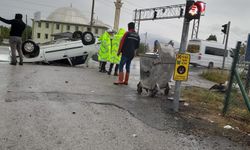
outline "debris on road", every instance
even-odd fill
[[[234,128],[232,126],[228,125],[224,126],[224,129],[233,129],[234,131]]]
[[[132,135],[134,138],[138,136],[135,134]]]
[[[214,123],[214,121],[209,119],[208,120],[210,123]]]
[[[189,103],[185,102],[184,101],[184,106],[189,106]]]

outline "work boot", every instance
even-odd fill
[[[10,65],[16,65],[16,62],[11,62]]]
[[[102,70],[103,73],[107,73],[108,71],[105,69]]]
[[[112,63],[110,63],[109,72],[108,70],[108,75],[112,75],[111,74],[114,64]]]
[[[125,75],[125,79],[123,83],[123,84],[128,85],[129,75],[129,73],[127,71]]]
[[[113,66],[113,64],[110,64],[109,71],[106,73],[109,75],[111,75],[112,70]]]
[[[118,85],[123,84],[124,74],[123,72],[119,72],[118,81],[114,82],[115,85]]]
[[[103,73],[107,73],[106,66],[106,62],[102,62],[101,69],[102,74]]]

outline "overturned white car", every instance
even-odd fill
[[[61,61],[65,63],[65,62],[73,66],[74,65],[84,64],[87,59],[90,59],[87,57],[91,57],[98,52],[99,46],[96,42],[95,38],[91,32],[85,32],[83,33],[79,31],[75,31],[77,32],[74,32],[71,38],[65,38],[58,40],[56,40],[46,44],[39,44],[39,45],[34,42],[30,40],[25,41],[22,46],[22,51],[24,55],[24,62],[37,62],[52,63],[56,61]]]

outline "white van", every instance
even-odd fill
[[[233,59],[233,55],[232,51],[228,50],[225,51],[224,49],[224,45],[220,43],[218,43],[214,41],[208,41],[197,39],[193,40],[190,40],[188,45],[187,52],[189,53],[191,57],[190,64],[194,65],[195,66],[199,65],[200,66],[204,66],[210,68],[222,68],[222,67],[224,52],[225,52],[225,66],[226,69],[230,69]]]

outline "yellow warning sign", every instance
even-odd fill
[[[190,55],[188,54],[177,54],[176,57],[176,61],[174,73],[174,80],[179,81],[186,81],[188,78],[189,65],[190,61]]]

